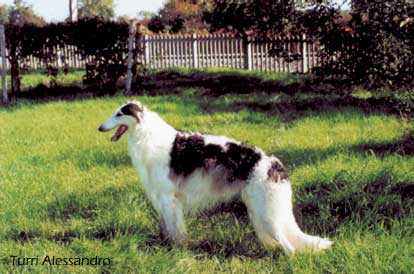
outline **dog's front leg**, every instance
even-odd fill
[[[169,241],[176,244],[184,244],[186,236],[186,231],[184,222],[182,205],[180,201],[173,195],[163,195],[160,197],[161,209],[159,218],[160,223],[161,233],[166,233]]]

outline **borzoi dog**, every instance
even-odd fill
[[[133,164],[139,172],[145,190],[150,201],[158,214],[161,234],[174,243],[180,244],[184,242],[186,235],[184,212],[197,211],[231,199],[239,194],[245,205],[258,237],[265,247],[272,248],[279,246],[289,255],[298,250],[308,249],[319,250],[327,248],[333,244],[330,240],[302,233],[295,220],[292,209],[292,192],[287,170],[276,157],[267,155],[258,148],[248,146],[226,137],[176,130],[157,115],[138,102],[130,102],[117,109],[111,117],[98,128],[104,132],[119,127],[110,140],[118,141],[122,135],[127,134],[130,154]]]

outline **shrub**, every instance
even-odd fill
[[[157,33],[162,32],[165,30],[166,24],[163,19],[159,16],[155,16],[149,21],[148,25],[148,29],[152,31],[153,32]]]
[[[295,1],[213,1],[213,11],[204,17],[211,24],[213,30],[224,29],[237,32],[243,36],[251,35],[263,39],[277,35],[284,36],[301,32],[307,33],[309,38],[319,40],[323,49],[321,54],[322,64],[315,72],[320,76],[337,77],[348,80],[351,84],[362,84],[369,89],[380,89],[384,87],[395,90],[414,86],[414,60],[411,55],[414,50],[414,1],[382,1],[352,0],[351,20],[344,20],[339,8],[331,1],[306,1],[308,6],[304,9],[300,9]],[[280,45],[275,44],[271,52],[282,57],[286,57]]]
[[[31,55],[41,59],[47,64],[48,70],[57,57],[54,49],[59,46],[68,45],[73,45],[85,60],[93,60],[86,65],[86,73],[85,84],[92,85],[103,85],[107,88],[114,89],[116,81],[127,72],[126,59],[128,48],[129,27],[127,23],[121,23],[103,20],[102,18],[97,17],[93,18],[83,19],[76,22],[49,24],[41,27],[33,25],[27,24],[21,26],[10,24],[6,24],[6,40],[9,53],[8,57],[11,65],[12,83],[12,92],[17,92],[20,90],[19,81],[19,64],[22,59]],[[138,54],[137,50],[133,53]]]
[[[373,89],[380,89],[384,87],[398,90],[402,87],[413,86],[414,61],[412,55],[414,48],[414,4],[407,1],[355,1],[351,14],[352,18],[344,28],[337,25],[333,28],[317,34],[325,48],[325,53],[330,56],[337,56],[336,60],[329,57],[319,72],[326,74],[331,73],[346,75],[354,84],[362,84],[366,87]]]

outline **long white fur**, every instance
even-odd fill
[[[265,247],[272,248],[280,245],[289,256],[297,250],[311,249],[316,250],[326,249],[333,244],[330,240],[308,235],[302,232],[295,221],[292,208],[292,193],[290,181],[286,181],[276,183],[269,180],[268,172],[272,160],[277,159],[273,156],[268,156],[259,150],[262,155],[261,160],[257,163],[245,184],[239,184],[234,187],[223,187],[220,192],[214,189],[214,177],[204,171],[197,170],[187,177],[174,179],[170,178],[170,153],[177,131],[155,113],[144,107],[138,102],[132,102],[143,108],[143,112],[138,114],[140,122],[130,116],[116,116],[122,106],[100,127],[106,131],[121,125],[127,125],[128,146],[133,165],[138,171],[148,197],[159,216],[161,225],[166,229],[169,239],[176,243],[183,243],[187,235],[184,220],[184,213],[198,211],[224,201],[227,201],[240,194],[242,200],[245,204],[258,237]],[[203,135],[206,143],[218,144],[224,148],[227,142],[239,142],[223,136]]]

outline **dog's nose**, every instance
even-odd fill
[[[101,132],[104,132],[105,131],[102,125],[97,129]]]

